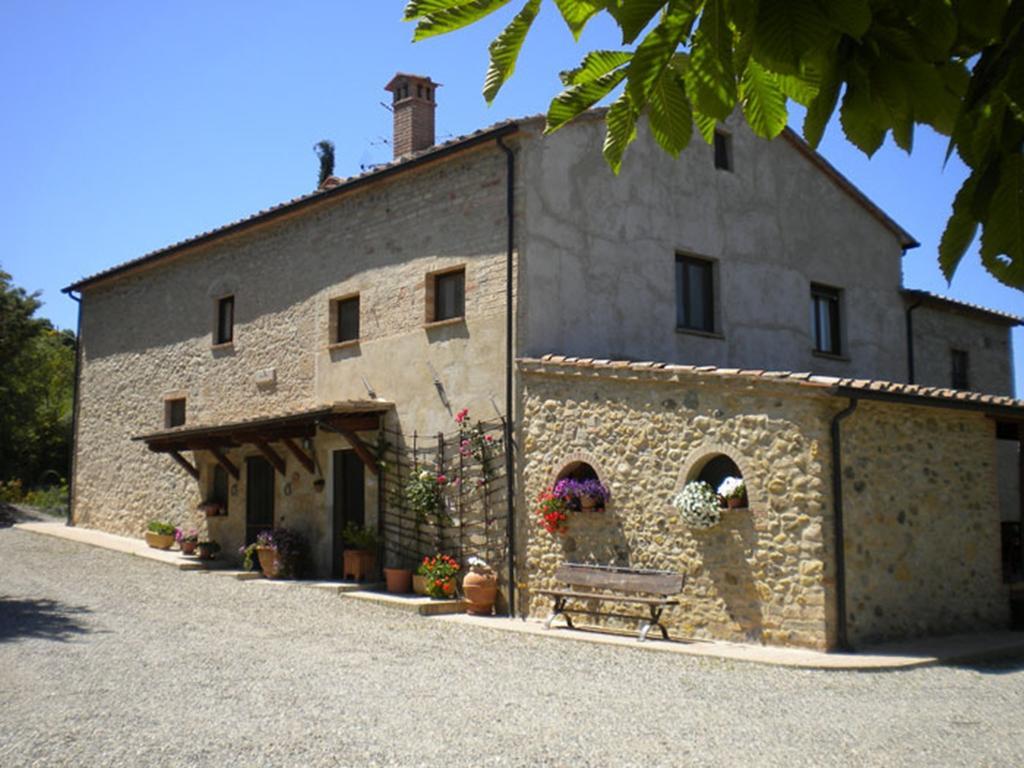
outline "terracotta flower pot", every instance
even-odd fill
[[[218,550],[214,546],[202,544],[197,544],[196,549],[196,556],[201,560],[213,560]]]
[[[414,593],[421,596],[427,594],[426,583],[426,577],[419,574],[414,574],[412,577],[412,588]]]
[[[370,550],[353,550],[345,549],[343,553],[343,578],[361,581],[371,578],[376,565],[376,553]]]
[[[281,570],[281,561],[277,550],[271,547],[257,547],[257,553],[261,569],[265,578],[278,578]]]
[[[727,499],[727,504],[728,508],[732,509],[741,508],[747,506],[747,500],[745,495],[738,497],[731,497]]]
[[[179,544],[182,554],[187,555],[193,555],[197,546],[197,542],[188,540],[182,540]]]
[[[467,605],[466,612],[476,615],[492,615],[493,607],[497,595],[498,583],[496,574],[492,571],[482,571],[470,570],[463,579],[463,592]]]
[[[598,501],[597,497],[590,494],[580,494],[579,500],[581,511],[586,512],[592,512],[596,510],[598,506]]]
[[[145,532],[145,540],[149,547],[164,550],[169,550],[174,543],[174,538],[173,534],[159,534],[149,531]]]
[[[389,593],[402,594],[408,594],[411,590],[412,573],[411,570],[398,568],[383,568],[384,572],[387,590]]]

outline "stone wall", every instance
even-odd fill
[[[843,423],[842,444],[849,636],[854,645],[888,639],[942,634],[1007,626],[1009,598],[1001,579],[1000,515],[997,496],[995,423],[983,414],[946,409],[861,402],[856,412]]]
[[[194,512],[203,488],[165,455],[152,454],[132,437],[164,429],[164,399],[173,394],[187,399],[187,425],[210,425],[298,411],[333,401],[378,399],[396,404],[390,416],[398,430],[431,434],[455,426],[441,396],[456,410],[468,406],[477,418],[493,417],[492,399],[501,403],[504,381],[505,155],[492,145],[465,152],[346,194],[333,194],[311,209],[191,248],[141,270],[92,285],[83,290],[81,390],[77,442],[74,510],[76,523],[126,535],[140,536],[148,520],[156,518],[184,524],[203,523]],[[435,325],[426,323],[426,287],[429,273],[460,265],[466,269],[465,319]],[[360,342],[340,349],[329,345],[330,300],[357,290],[360,294]],[[285,518],[304,501],[311,534],[320,534],[329,515],[329,494],[284,498],[278,476],[278,507]],[[235,334],[231,345],[212,345],[215,299],[228,293],[235,296]],[[234,545],[244,531],[244,505],[240,500],[233,520],[215,520],[226,544]],[[309,478],[285,449],[276,447],[288,464],[288,477],[299,471],[296,492]],[[188,456],[198,464],[209,463],[207,455]],[[243,454],[230,455],[242,467]],[[244,501],[244,474],[238,492]],[[329,474],[330,460],[320,464]]]
[[[526,610],[536,618],[550,611],[551,599],[537,595],[535,590],[554,586],[553,572],[562,561],[623,565],[685,573],[686,580],[680,606],[667,612],[666,624],[674,636],[826,648],[833,643],[827,618],[832,608],[828,463],[828,399],[806,395],[801,388],[767,383],[752,389],[748,379],[692,373],[580,372],[542,364],[523,364],[523,442],[521,538],[525,543],[521,574],[526,584]],[[724,512],[721,524],[708,531],[689,530],[668,502],[708,455],[725,452],[739,465],[748,486],[749,509]],[[533,500],[566,463],[586,459],[610,488],[612,499],[605,513],[573,513],[566,536],[546,533],[536,523]]]

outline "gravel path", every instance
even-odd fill
[[[871,673],[799,671],[553,640],[434,621],[326,593],[179,571],[148,561],[12,529],[0,529],[0,765],[220,766],[511,765],[1024,766],[1024,659],[986,666]]]

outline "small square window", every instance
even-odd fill
[[[965,390],[969,390],[969,360],[968,351],[953,349],[951,352],[951,385],[953,389]]]
[[[226,296],[217,300],[217,311],[214,344],[218,345],[231,343],[233,339],[234,311],[234,296]]]
[[[433,275],[433,316],[429,319],[436,322],[463,317],[465,312],[465,269]]]
[[[165,401],[165,427],[170,428],[177,427],[185,424],[186,420],[186,398],[174,398]]]
[[[334,330],[332,337],[332,343],[341,343],[359,340],[360,334],[360,301],[359,294],[345,298],[336,300],[334,304]]]
[[[713,261],[681,254],[676,255],[676,305],[677,313],[676,324],[678,328],[714,333],[714,320]]]
[[[716,169],[733,171],[732,145],[731,136],[727,133],[717,129],[714,134],[714,164]]]
[[[840,294],[839,289],[813,284],[811,288],[813,326],[815,343],[815,351],[827,354],[836,355],[842,354],[841,337]]]

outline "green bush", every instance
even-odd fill
[[[147,527],[147,531],[160,535],[174,535],[176,527],[169,523],[160,521],[150,521]]]

